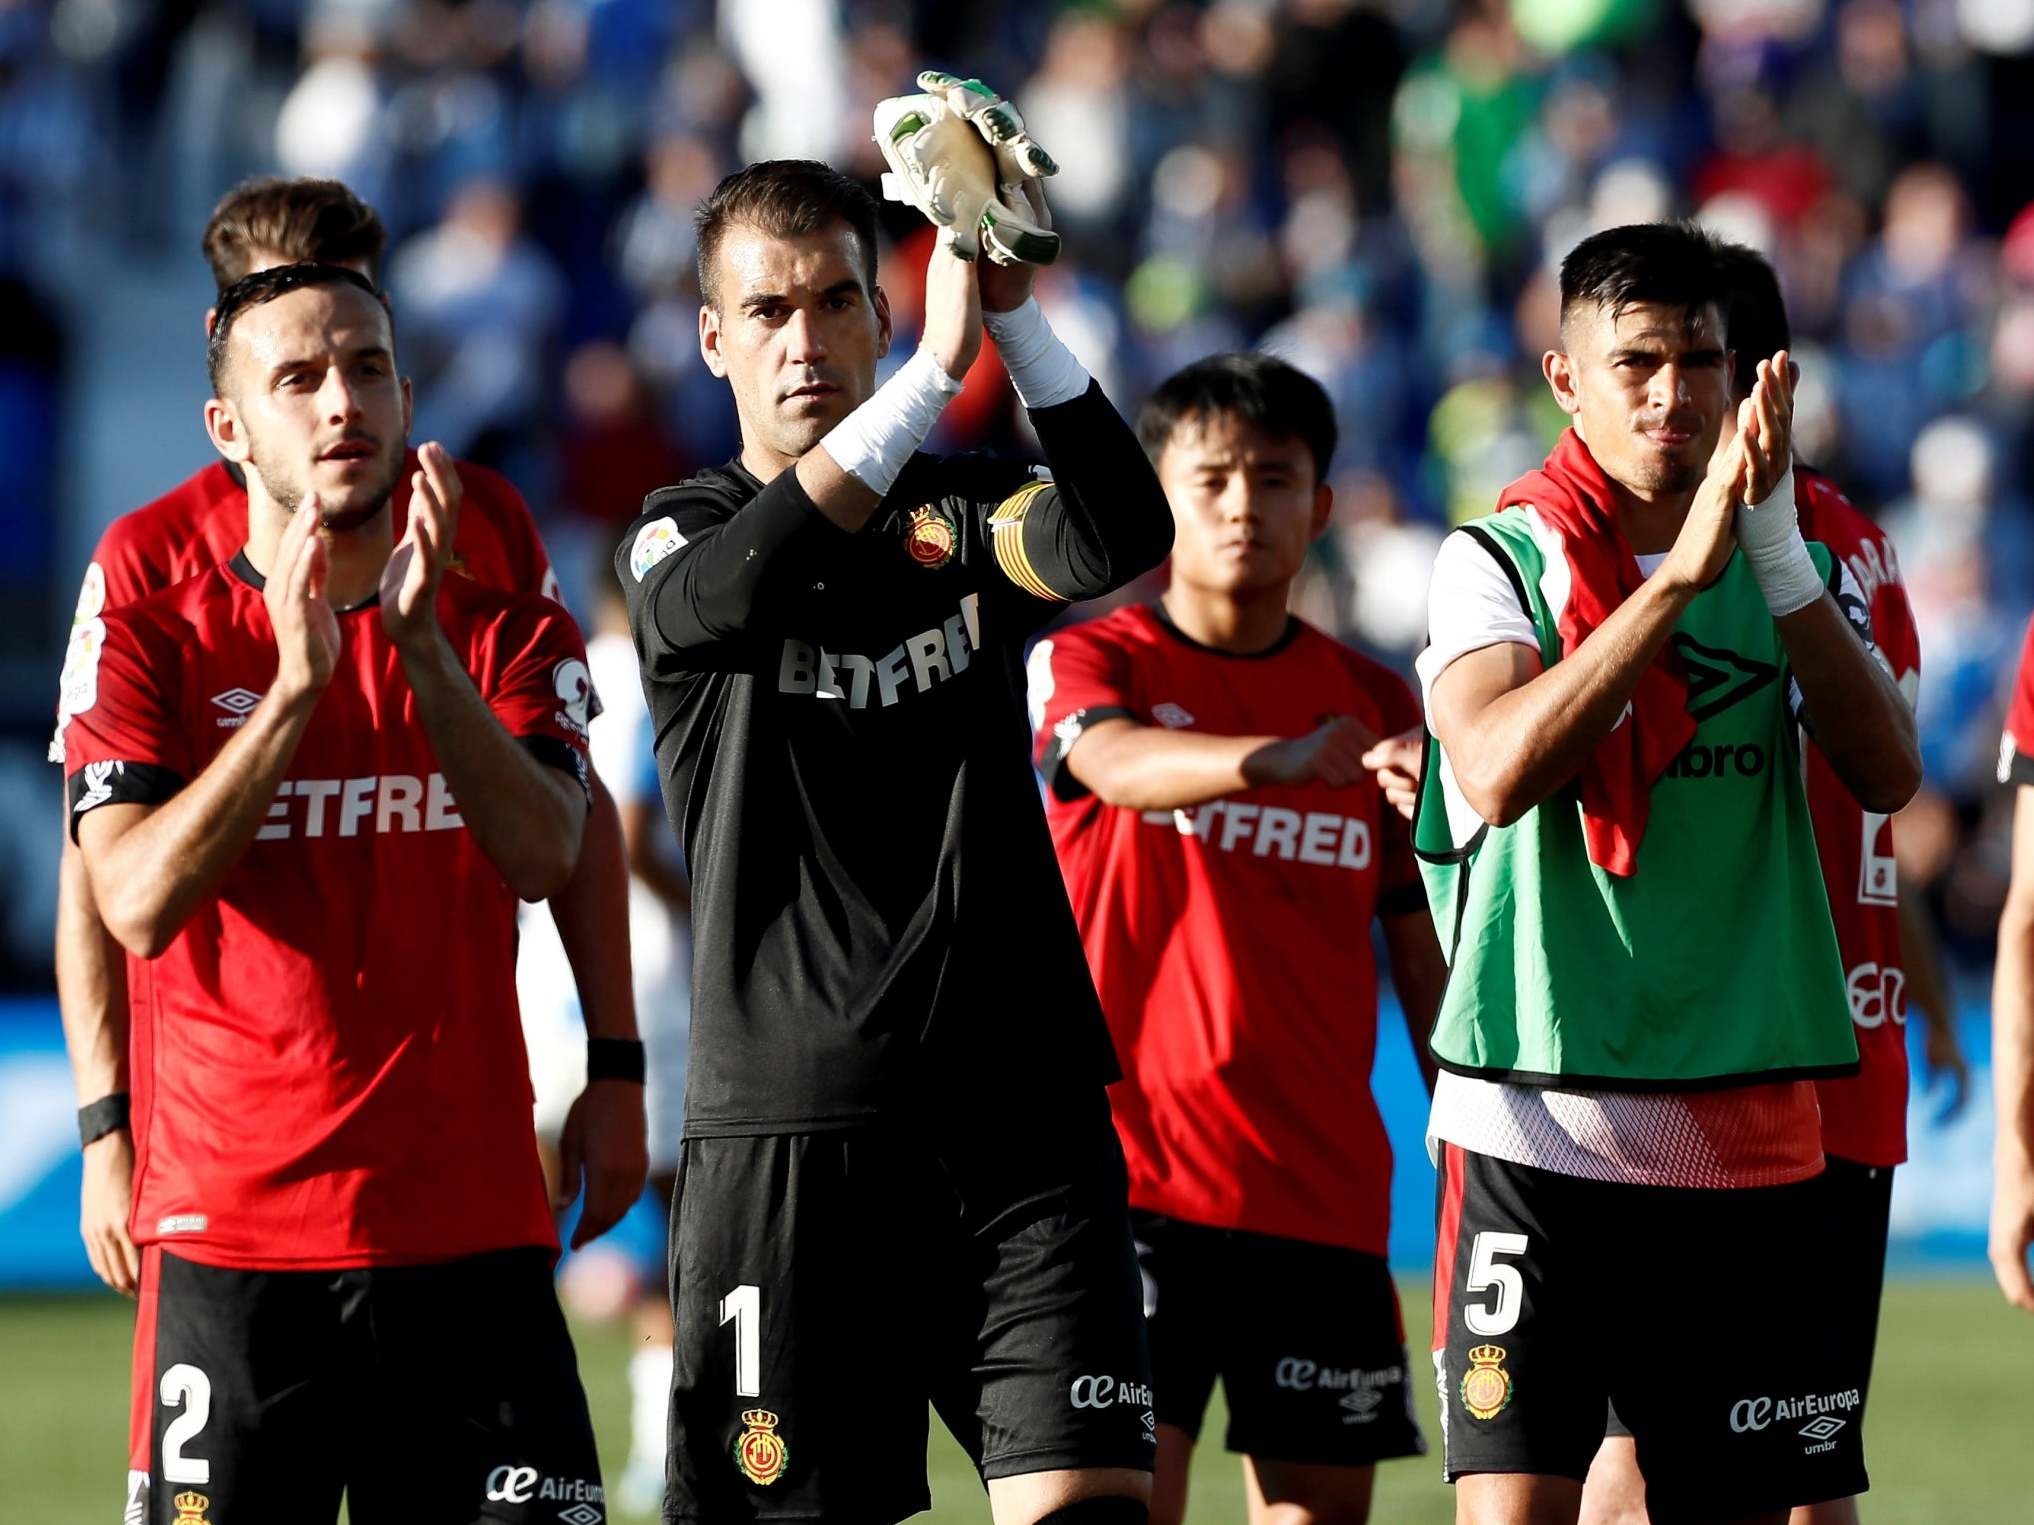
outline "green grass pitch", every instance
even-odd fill
[[[1988,1281],[1925,1278],[1889,1284],[1867,1431],[1868,1455],[1875,1486],[1863,1505],[1866,1521],[1893,1525],[2034,1520],[2034,1320],[2008,1309]],[[123,1484],[130,1310],[110,1296],[0,1299],[0,1518],[82,1525],[117,1519]],[[631,1336],[623,1326],[586,1326],[576,1332],[609,1480],[618,1476],[627,1434],[625,1367]],[[1439,1482],[1436,1455],[1383,1466],[1373,1519],[1393,1525],[1439,1525],[1452,1519],[1452,1492]],[[1212,1412],[1194,1470],[1192,1519],[1226,1524],[1244,1517],[1237,1463],[1219,1448],[1221,1414]],[[987,1522],[988,1510],[971,1468],[936,1423],[929,1463],[936,1507],[921,1521]],[[1702,1360],[1703,1352],[1676,1348],[1670,1326],[1630,1332],[1632,1347],[1656,1350],[1660,1381],[1672,1381],[1676,1364]],[[1426,1370],[1427,1300],[1424,1284],[1408,1278],[1402,1287],[1416,1370]],[[1432,1383],[1415,1382],[1428,1441],[1437,1445]],[[636,1517],[615,1515],[619,1525],[641,1525]]]

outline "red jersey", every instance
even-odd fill
[[[1390,1147],[1369,1087],[1377,1030],[1377,977],[1368,925],[1377,911],[1426,910],[1406,825],[1373,782],[1340,789],[1320,783],[1252,788],[1189,810],[1144,813],[1106,805],[1086,792],[1060,761],[1086,725],[1112,717],[1218,735],[1300,735],[1341,714],[1384,736],[1419,723],[1418,703],[1395,674],[1295,619],[1273,650],[1246,656],[1208,649],[1176,630],[1156,606],[1138,605],[1050,634],[1031,654],[1031,699],[1052,834],[1090,964],[1126,1077],[1109,1091],[1127,1158],[1132,1205],[1194,1222],[1384,1253],[1389,1219]]]
[[[2001,784],[2034,784],[2034,619],[2030,622],[2008,706],[1999,760],[1998,779]]]
[[[556,1245],[537,1156],[514,983],[516,898],[470,836],[437,765],[398,655],[372,605],[341,613],[343,652],[256,838],[133,993],[134,1237],[204,1263],[260,1270],[433,1262],[515,1245]],[[73,819],[102,803],[166,800],[210,763],[276,676],[277,654],[258,576],[243,557],[101,618],[67,675],[65,744]],[[447,638],[499,722],[545,760],[583,770],[586,679],[583,648],[569,616],[555,603],[448,577],[437,607]]]
[[[1907,1011],[1898,906],[1898,885],[1890,816],[1863,810],[1817,747],[1805,748],[1806,792],[1847,985],[1862,1068],[1856,1076],[1817,1082],[1825,1152],[1858,1164],[1889,1167],[1905,1161],[1908,1070],[1904,1031]],[[1917,630],[1892,543],[1826,476],[1796,466],[1796,499],[1804,538],[1822,542],[1848,567],[1868,605],[1873,640],[1911,704],[1918,688],[1920,657]]]

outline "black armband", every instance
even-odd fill
[[[186,780],[169,769],[154,764],[113,759],[84,765],[66,780],[66,793],[69,806],[69,830],[73,842],[77,842],[77,822],[84,814],[102,805],[118,803],[162,804],[186,786]]]
[[[77,1110],[81,1146],[87,1146],[110,1133],[130,1126],[130,1093],[119,1090]]]
[[[583,792],[590,792],[589,774],[586,756],[576,748],[552,736],[538,734],[516,738],[526,751],[539,762],[565,773],[576,781]]]
[[[642,1084],[645,1080],[646,1067],[644,1045],[638,1040],[615,1038],[589,1037],[587,1041],[587,1079],[589,1083],[600,1080],[619,1080]]]
[[[1131,710],[1122,706],[1100,705],[1075,711],[1062,718],[1053,728],[1053,736],[1042,756],[1040,770],[1046,784],[1060,801],[1069,803],[1085,797],[1091,792],[1066,768],[1066,756],[1088,727],[1106,720],[1121,719],[1140,720]]]

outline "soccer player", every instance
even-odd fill
[[[1103,1087],[1117,1072],[1031,774],[1021,650],[1044,621],[1151,568],[1170,547],[1171,515],[1135,438],[1030,298],[1032,268],[961,261],[944,233],[931,258],[919,349],[879,390],[873,377],[891,336],[888,298],[875,282],[876,206],[858,185],[814,161],[768,161],[729,176],[698,208],[702,354],[735,393],[743,441],[738,458],[652,496],[617,550],[665,782],[694,889],[694,986],[684,1141],[672,1230],[675,1357],[667,1521],[818,1518],[887,1523],[924,1509],[927,1396],[981,1468],[997,1525],[1102,1525],[1144,1520],[1153,1444],[1140,1289],[1127,1223],[1124,1170]],[[983,312],[1053,470],[985,456],[938,458],[917,451],[979,352]]]
[[[68,682],[65,748],[71,820],[104,925],[148,968],[134,1029],[137,1238],[143,1248],[132,1398],[130,1520],[331,1521],[345,1492],[354,1521],[597,1518],[602,1494],[590,1422],[549,1271],[558,1250],[537,1158],[512,982],[516,900],[551,895],[572,876],[587,808],[583,752],[590,694],[578,632],[555,602],[448,576],[462,491],[441,447],[420,450],[399,547],[390,506],[411,413],[386,310],[365,278],[332,266],[288,265],[248,276],[222,294],[208,352],[212,444],[245,471],[249,539],[231,562],[106,614]]]
[[[125,1121],[129,1104],[129,964],[99,921],[80,858],[67,830],[61,864],[56,967],[61,1009],[80,1105],[93,1115],[85,1133],[81,1231],[92,1265],[108,1286],[132,1296],[140,1264],[130,1222],[135,1142]],[[103,534],[84,576],[67,665],[88,660],[95,619],[113,609],[231,560],[248,537],[246,472],[231,459],[214,461],[164,496],[115,520]],[[262,179],[245,182],[220,201],[203,234],[203,249],[220,293],[251,271],[314,260],[343,266],[371,279],[385,239],[381,220],[343,184],[325,179]],[[580,869],[550,904],[573,963],[588,1034],[631,1042],[637,1037],[630,987],[622,842],[615,806],[595,774]],[[556,1209],[568,1207],[583,1173],[588,1195],[574,1241],[583,1244],[616,1223],[641,1190],[645,1169],[641,1088],[605,1081],[587,1086],[564,1134],[575,1166]],[[558,596],[558,585],[526,504],[505,477],[464,461],[456,466],[466,493],[451,562],[453,569],[496,589]],[[418,462],[413,451],[396,483],[392,511],[401,519]],[[51,760],[63,762],[61,716]]]
[[[1893,1170],[1906,1158],[1907,1055],[1904,1025],[1917,1007],[1930,1034],[1925,1052],[1958,1078],[1964,1071],[1949,998],[1920,912],[1898,881],[1890,818],[1862,809],[1816,745],[1805,748],[1806,791],[1859,1047],[1860,1074],[1817,1082],[1826,1167],[1813,1181],[1821,1210],[1822,1317],[1841,1328],[1841,1349],[1856,1367],[1850,1382],[1867,1399],[1882,1293]],[[1827,477],[1796,461],[1793,472],[1803,537],[1824,544],[1847,568],[1865,601],[1873,638],[1910,705],[1918,689],[1921,650],[1893,544]],[[1776,274],[1762,255],[1744,246],[1720,242],[1717,252],[1728,289],[1728,341],[1736,356],[1768,355],[1792,348],[1790,326]],[[1645,1489],[1628,1431],[1613,1412],[1609,1435],[1589,1474],[1583,1515],[1590,1525],[1644,1525]],[[1796,1509],[1793,1525],[1842,1525],[1857,1518],[1855,1502],[1847,1497]],[[1740,402],[1752,392],[1750,367],[1738,369],[1732,394]]]
[[[1988,1253],[2002,1293],[2016,1306],[2034,1313],[2034,1282],[2029,1273],[2029,1250],[2034,1247],[2034,798],[2034,649],[2034,622],[2030,625],[2010,700],[2000,753],[1999,782],[2015,787],[2010,883],[1999,925],[1993,1000],[1993,1056],[1996,1123],[1994,1191]]]
[[[1802,539],[1789,469],[1792,379],[1785,353],[1757,361],[1749,397],[1734,406],[1723,324],[1730,288],[1706,234],[1681,225],[1613,228],[1581,242],[1561,266],[1562,346],[1542,361],[1550,390],[1574,422],[1541,469],[1510,484],[1496,512],[1448,537],[1429,594],[1432,644],[1418,662],[1437,748],[1424,772],[1414,832],[1437,921],[1450,929],[1451,973],[1431,1044],[1440,1068],[1430,1123],[1443,1173],[1435,1288],[1435,1351],[1449,1475],[1462,1521],[1573,1521],[1610,1400],[1633,1433],[1652,1519],[1783,1521],[1789,1508],[1864,1491],[1852,1322],[1827,1319],[1814,1177],[1824,1168],[1814,1079],[1854,1071],[1858,1055],[1799,762],[1800,724],[1861,808],[1888,815],[1911,798],[1921,772],[1910,708],[1868,641],[1868,607],[1841,560]]]
[[[1175,517],[1170,586],[1161,599],[1052,633],[1030,658],[1032,705],[1054,843],[1126,1078],[1110,1092],[1126,1157],[1151,1346],[1158,1444],[1152,1519],[1185,1519],[1189,1461],[1216,1378],[1228,1396],[1228,1448],[1242,1454],[1252,1521],[1363,1521],[1378,1461],[1425,1451],[1413,1414],[1400,1307],[1385,1259],[1392,1155],[1369,1087],[1379,1014],[1370,922],[1382,925],[1396,987],[1421,1056],[1446,974],[1403,821],[1360,760],[1369,745],[1419,722],[1418,702],[1397,676],[1286,612],[1289,587],[1332,509],[1326,474],[1338,434],[1330,401],[1314,380],[1269,356],[1230,354],[1195,362],[1162,384],[1138,422]]]

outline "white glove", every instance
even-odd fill
[[[996,264],[1049,264],[1058,256],[1060,238],[1034,218],[1025,182],[1057,173],[1057,163],[1027,135],[1017,109],[976,80],[963,81],[936,70],[917,76],[923,94],[885,99],[874,110],[874,137],[891,169],[881,180],[885,196],[917,206],[936,226],[950,229],[953,248],[962,258],[972,259],[985,250]]]

